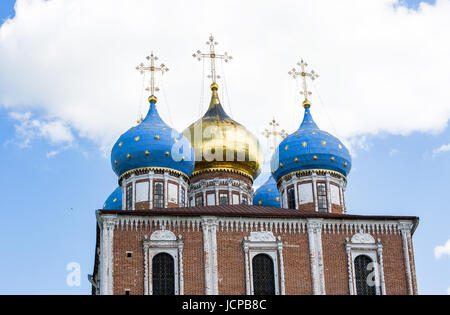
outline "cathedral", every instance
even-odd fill
[[[350,153],[341,141],[314,123],[308,81],[319,77],[303,60],[288,74],[302,80],[304,117],[296,131],[283,137],[274,149],[270,163],[270,178],[255,191],[253,184],[263,165],[263,153],[257,137],[226,113],[219,98],[215,61],[220,59],[227,62],[232,56],[216,53],[216,43],[211,35],[208,42],[209,53],[197,51],[193,56],[199,60],[206,59],[211,63],[211,96],[209,108],[181,134],[165,123],[158,113],[154,73],[168,71],[164,64],[156,65],[158,59],[153,54],[147,57],[148,64],[141,63],[136,70],[150,74],[149,110],[146,117],[121,135],[111,149],[111,167],[118,177],[118,186],[96,213],[97,226],[94,269],[89,277],[94,295],[292,295],[303,294],[326,295],[413,295],[418,293],[412,237],[420,218],[409,216],[358,215],[347,211],[345,194],[348,175],[352,165]]]

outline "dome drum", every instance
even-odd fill
[[[149,170],[140,174],[132,173],[122,179],[121,184],[123,195],[123,210],[144,210],[158,208],[163,208],[184,207],[188,206],[187,198],[189,186],[188,182],[185,177],[171,171],[163,171],[159,170]]]

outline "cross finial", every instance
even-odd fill
[[[272,144],[270,148],[271,150],[275,149],[279,142],[279,137],[281,137],[281,140],[287,137],[287,135],[288,135],[284,129],[283,129],[279,131],[276,128],[280,126],[278,122],[277,122],[274,117],[273,120],[268,124],[271,126],[271,130],[270,130],[266,128],[262,133],[265,137],[269,139],[271,136],[272,138]]]
[[[230,60],[232,60],[232,56],[228,55],[228,53],[224,51],[224,54],[217,54],[215,51],[215,47],[219,43],[215,41],[213,35],[211,34],[208,41],[207,40],[206,45],[209,45],[210,51],[209,53],[203,53],[199,50],[193,54],[193,57],[198,59],[199,61],[203,58],[209,58],[211,62],[211,75],[207,76],[212,79],[212,84],[216,83],[216,79],[221,77],[220,76],[216,74],[215,61],[216,58],[223,59],[226,63]]]
[[[305,108],[310,107],[310,103],[308,99],[308,96],[312,94],[312,92],[308,90],[307,82],[306,78],[308,77],[312,80],[314,81],[315,79],[319,77],[319,76],[313,69],[309,74],[306,70],[306,67],[308,67],[308,64],[303,61],[303,59],[301,59],[301,61],[296,64],[300,67],[300,69],[299,73],[294,67],[293,69],[287,73],[290,75],[295,79],[299,76],[301,76],[303,80],[303,91],[300,92],[301,95],[304,95],[304,100],[303,105]]]
[[[151,94],[149,98],[150,103],[152,101],[156,102],[157,100],[156,96],[155,95],[155,91],[159,91],[159,88],[155,86],[155,80],[154,75],[155,71],[161,71],[162,75],[165,71],[166,72],[170,70],[162,63],[159,67],[155,67],[155,62],[159,59],[156,55],[155,57],[152,51],[150,55],[145,58],[150,62],[150,66],[147,66],[143,63],[139,64],[136,68],[142,75],[146,72],[150,72],[150,86],[146,88],[146,91],[150,91]]]

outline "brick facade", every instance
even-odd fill
[[[358,231],[356,225],[348,230],[343,229],[345,224],[355,224],[355,216],[327,214],[320,215],[312,213],[299,215],[295,218],[278,215],[268,219],[265,213],[260,213],[260,218],[246,218],[247,226],[239,226],[240,217],[213,217],[217,222],[217,277],[218,294],[246,294],[246,270],[243,238],[251,236],[251,231],[266,231],[282,242],[283,271],[280,265],[276,266],[278,274],[284,273],[284,286],[285,294],[313,294],[311,253],[307,225],[302,224],[312,218],[321,220],[322,230],[320,234],[323,264],[323,275],[326,294],[349,294],[349,276],[348,259],[345,244]],[[160,224],[150,222],[164,222],[167,218],[165,213],[160,215],[149,211],[123,211],[114,213],[116,223],[113,240],[111,247],[113,259],[113,294],[124,294],[127,289],[132,294],[144,294],[144,279],[145,269],[143,243],[154,232],[161,229]],[[172,231],[174,235],[182,237],[184,244],[182,251],[184,294],[205,294],[205,253],[203,227],[201,219],[206,214],[210,219],[214,207],[207,207],[209,212],[202,215],[193,213],[190,217],[175,217],[171,224],[165,225],[163,229]],[[366,217],[358,216],[358,224],[367,224],[365,233],[380,241],[382,248],[383,266],[386,294],[408,294],[408,283],[400,224],[396,227],[394,223],[403,218],[391,218],[385,230],[386,219],[382,217]],[[417,294],[417,286],[415,278],[413,250],[408,246],[410,266],[412,277],[413,294]],[[100,278],[99,266],[102,259],[102,254],[96,256],[94,277]],[[269,228],[262,220],[279,224]],[[291,220],[295,225],[281,225],[284,220]],[[250,207],[255,213],[265,207]],[[408,218],[415,228],[417,218]],[[332,224],[341,226],[339,231],[333,230]],[[120,221],[123,214],[127,215],[125,221]],[[278,284],[281,288],[281,277],[278,277]],[[187,220],[192,220],[192,225],[186,224]],[[98,237],[97,248],[102,240]],[[108,216],[112,211],[103,211]],[[227,220],[235,224],[224,223]],[[256,225],[251,226],[253,219]],[[239,208],[228,206],[224,208]],[[131,252],[131,258],[126,254]],[[101,227],[98,231],[101,236]]]

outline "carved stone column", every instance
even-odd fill
[[[402,242],[404,261],[405,268],[408,287],[408,294],[413,296],[413,292],[412,277],[410,260],[409,249],[409,245],[408,238],[410,235],[410,224],[406,222],[400,222],[400,227],[402,238]]]
[[[325,295],[325,288],[323,266],[322,243],[321,237],[322,225],[322,219],[307,219],[307,225],[309,244],[310,253],[311,273],[313,293],[315,295]]]
[[[217,257],[217,251],[216,232],[217,224],[216,217],[202,217],[202,225],[204,248],[204,260],[205,282],[205,295],[218,295],[218,279],[217,274],[218,270]]]
[[[183,266],[183,249],[184,243],[181,233],[178,237],[177,243],[178,247],[179,268],[179,293],[180,295],[184,295],[184,285]]]
[[[283,243],[280,236],[278,236],[277,242],[277,246],[280,262],[280,278],[281,286],[280,284],[281,290],[281,295],[285,295],[285,287],[284,268],[283,251]]]
[[[113,248],[114,230],[116,222],[116,217],[111,215],[105,215],[97,218],[98,221],[99,219],[100,229],[100,293],[103,295],[113,295]]]

